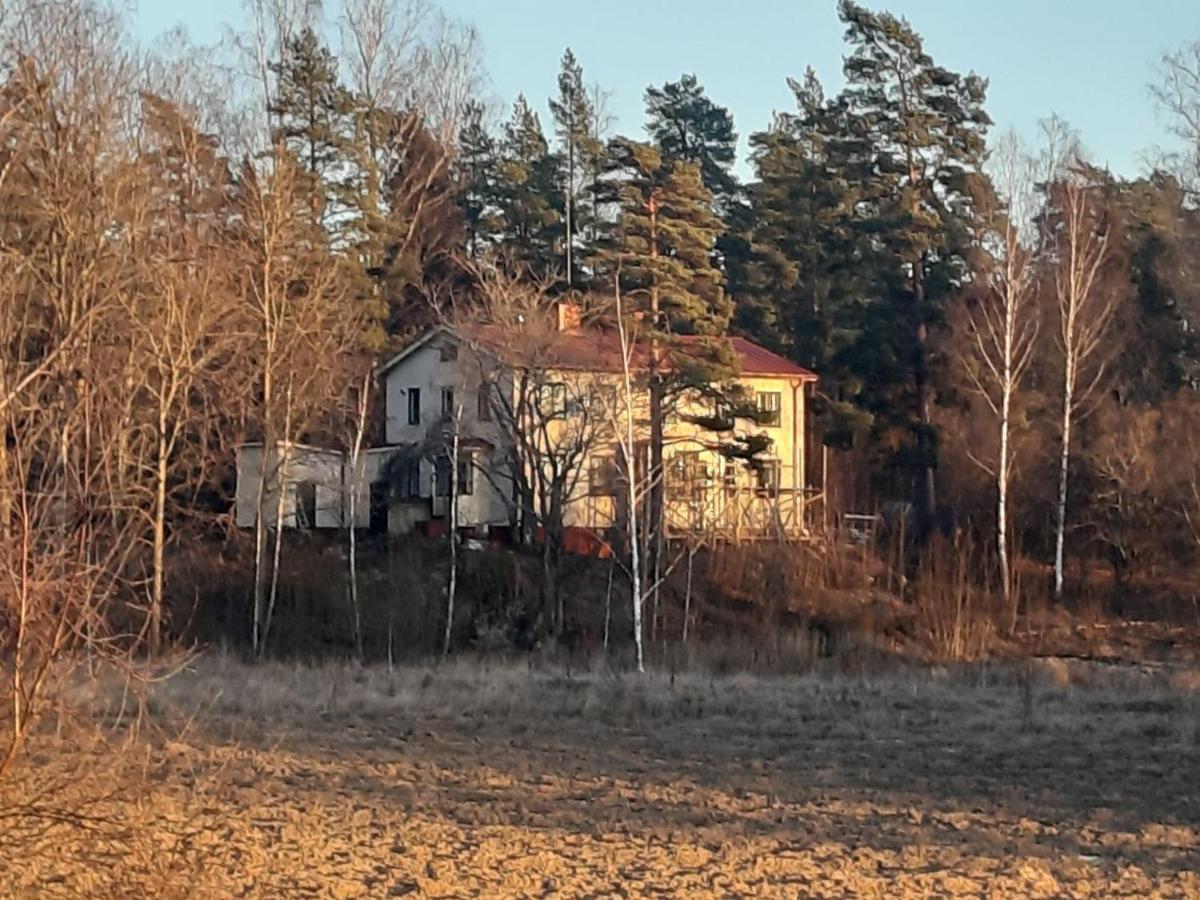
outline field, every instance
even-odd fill
[[[335,665],[244,664],[214,655],[133,700],[114,685],[81,684],[72,700],[111,730],[120,719],[124,743],[101,754],[92,728],[74,718],[42,735],[0,797],[0,896],[306,897],[845,896],[1200,897],[1200,808],[1200,680],[1187,673],[1066,666],[820,673],[770,678],[657,673],[641,677],[598,669],[579,674],[467,662],[395,671]]]

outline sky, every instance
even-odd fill
[[[738,173],[746,176],[745,137],[769,124],[773,112],[793,107],[785,78],[800,75],[811,64],[831,94],[840,86],[844,43],[833,0],[544,0],[441,0],[440,5],[449,16],[473,22],[482,37],[489,98],[505,107],[522,91],[550,124],[546,101],[553,91],[563,49],[570,45],[584,68],[585,78],[611,91],[617,132],[642,138],[644,87],[677,79],[683,72],[696,74],[712,99],[733,112],[742,152]],[[1056,112],[1077,129],[1094,160],[1127,177],[1144,171],[1146,158],[1170,139],[1147,89],[1163,52],[1200,38],[1200,0],[869,0],[863,4],[906,17],[925,39],[925,48],[940,65],[960,71],[972,70],[989,79],[987,108],[999,131],[1010,126],[1032,137],[1039,119]],[[244,23],[241,0],[142,0],[134,14],[136,34],[147,43],[173,25],[183,24],[196,42],[205,43],[219,39],[224,26]],[[333,13],[337,0],[325,0],[326,13]]]

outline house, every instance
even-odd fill
[[[601,532],[623,522],[627,473],[633,471],[640,484],[649,480],[649,392],[644,385],[650,353],[645,341],[623,345],[617,330],[583,326],[577,308],[560,303],[551,315],[513,315],[508,322],[430,329],[379,368],[385,401],[385,446],[366,451],[355,474],[342,454],[302,447],[285,466],[283,524],[344,528],[348,491],[358,491],[358,527],[367,519],[397,534],[445,524],[453,511],[457,526],[479,534],[514,527],[521,510],[531,506],[549,515],[551,498],[558,498],[563,526]],[[717,432],[710,427],[721,414],[713,398],[694,392],[671,396],[664,408],[665,517],[668,534],[703,533],[735,539],[768,536],[794,538],[808,533],[807,510],[812,494],[807,482],[807,395],[816,375],[745,338],[684,338],[674,341],[678,364],[713,341],[738,361],[740,384],[759,411],[754,420],[731,418]],[[240,450],[238,524],[252,525],[263,451],[258,445]],[[753,436],[764,449],[749,461],[722,452],[731,442]],[[623,461],[631,430],[637,457],[632,467]],[[625,360],[632,380],[626,388]]]

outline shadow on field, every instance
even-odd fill
[[[936,676],[905,671],[868,679],[820,675],[780,678],[589,674],[570,678],[510,669],[405,670],[395,674],[325,668],[297,672],[275,697],[248,694],[240,668],[223,664],[225,671],[175,683],[161,709],[177,712],[188,699],[202,703],[216,685],[229,681],[201,720],[196,742],[237,742],[250,761],[241,789],[269,790],[283,805],[375,807],[477,830],[499,825],[596,837],[621,835],[713,846],[744,839],[771,838],[779,852],[819,853],[830,844],[944,861],[947,855],[1002,860],[1016,855],[1116,868],[1132,864],[1151,874],[1195,869],[1200,805],[1193,789],[1200,705],[1194,695],[1156,682],[1067,686],[1002,671]]]

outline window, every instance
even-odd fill
[[[407,400],[408,404],[407,415],[409,425],[416,425],[420,424],[420,407],[421,395],[420,388],[414,387],[410,387],[407,392]]]
[[[466,450],[459,453],[458,468],[458,493],[463,496],[469,496],[473,494],[475,468],[473,451]]]
[[[673,499],[701,499],[705,491],[709,476],[708,467],[704,463],[698,451],[680,451],[673,455],[667,467],[668,493]]]
[[[308,481],[294,483],[293,488],[294,518],[296,527],[301,528],[311,529],[316,527],[316,483]]]
[[[540,386],[538,398],[538,410],[541,416],[546,419],[565,418],[566,412],[566,386],[562,383],[550,383]]]
[[[457,344],[451,343],[446,343],[441,345],[440,350],[440,360],[444,362],[457,360],[458,355],[458,348]]]
[[[460,450],[458,462],[457,485],[457,496],[469,496],[473,494],[474,480],[474,452],[469,450]],[[451,456],[443,455],[436,460],[435,467],[436,489],[438,497],[449,497],[451,493]]]
[[[757,480],[757,490],[760,496],[777,496],[779,492],[781,464],[779,460],[762,460],[756,468]]]
[[[369,504],[368,527],[370,535],[382,534],[387,531],[388,519],[388,491],[386,482],[372,482],[369,487]]]
[[[590,394],[589,402],[592,417],[600,422],[622,415],[623,408],[616,385],[600,383],[593,385]]]
[[[453,388],[443,388],[441,391],[441,413],[443,417],[448,417],[453,418],[455,414],[455,392]]]
[[[592,456],[589,462],[588,483],[588,492],[590,496],[616,496],[618,487],[619,473],[615,456],[609,455]]]
[[[760,392],[756,394],[757,408],[759,412],[759,424],[769,427],[779,427],[781,419],[781,394],[777,392]]]
[[[738,490],[738,469],[736,464],[731,461],[726,461],[723,472],[723,486],[726,494],[731,495],[736,494]]]
[[[477,394],[477,419],[483,422],[492,421],[492,409],[490,395],[489,397],[490,386],[485,383],[480,388]]]
[[[414,457],[403,460],[401,464],[399,480],[399,497],[403,499],[419,498],[421,494],[421,482],[420,459]]]

